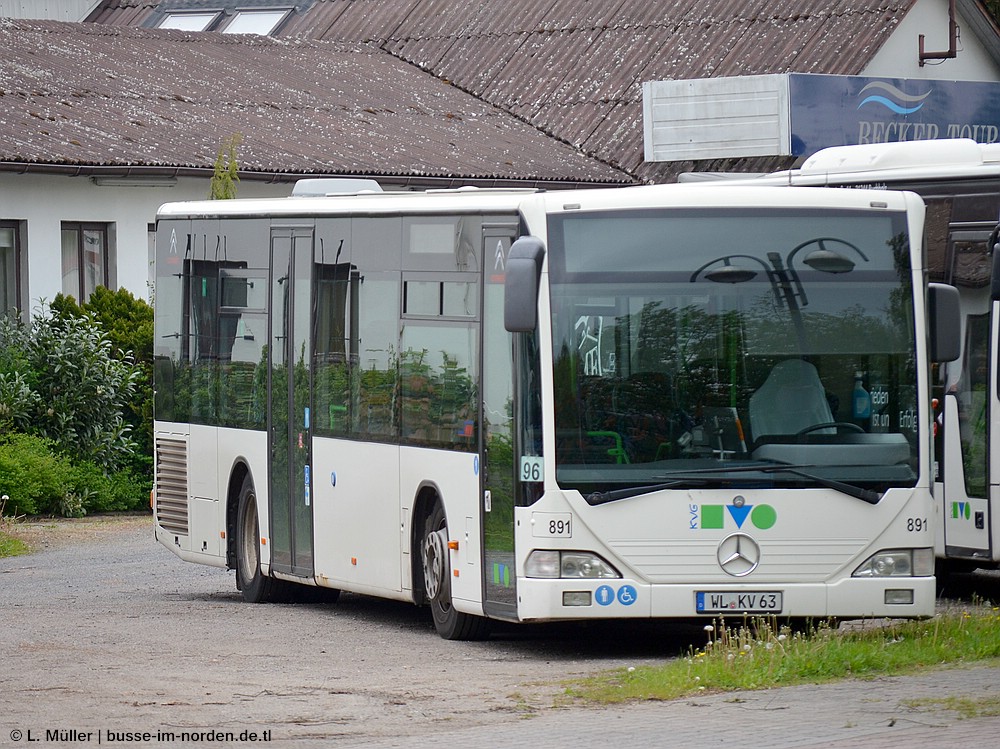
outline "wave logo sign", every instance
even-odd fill
[[[888,83],[876,81],[864,86],[859,93],[859,97],[866,96],[858,105],[858,110],[868,104],[875,104],[883,106],[895,113],[901,115],[907,115],[915,113],[923,107],[925,99],[930,95],[931,90],[919,95],[911,95]]]

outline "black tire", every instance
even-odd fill
[[[440,503],[436,503],[425,519],[424,528],[420,538],[420,552],[425,592],[432,614],[436,630],[441,637],[447,640],[481,640],[487,638],[490,632],[490,621],[486,618],[456,611],[452,605],[450,553],[448,549],[448,533],[446,519]]]
[[[244,480],[240,492],[236,531],[236,569],[237,587],[242,593],[243,600],[252,603],[275,602],[285,600],[289,586],[283,582],[263,575],[260,568],[259,525],[256,495],[251,477],[248,475]]]

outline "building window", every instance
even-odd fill
[[[162,0],[143,25],[147,27],[172,29],[197,32],[204,31],[231,34],[248,34],[273,35],[293,12],[303,12],[313,4],[314,0],[301,0],[297,2],[268,0],[209,0]]]
[[[171,29],[187,31],[205,31],[215,24],[221,14],[218,10],[213,12],[173,12],[165,14],[157,27],[164,29]]]
[[[277,10],[237,10],[230,21],[221,31],[227,34],[248,34],[269,35],[277,28],[290,12],[290,9],[281,9]]]
[[[63,222],[61,235],[62,257],[63,294],[75,297],[80,303],[85,303],[98,285],[110,287],[109,260],[108,225],[101,223],[87,223]]]
[[[21,295],[21,251],[19,237],[19,223],[15,221],[0,221],[0,314],[5,315],[15,313],[22,308],[23,302]]]

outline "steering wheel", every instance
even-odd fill
[[[856,424],[847,422],[828,422],[811,425],[797,432],[795,436],[801,436],[821,429],[832,428],[840,429],[843,428],[849,431],[853,431],[859,433],[864,433],[864,429]]]

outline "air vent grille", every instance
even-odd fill
[[[187,462],[187,442],[183,439],[157,437],[155,450],[156,458],[156,520],[161,527],[175,534],[188,535],[188,485]]]

